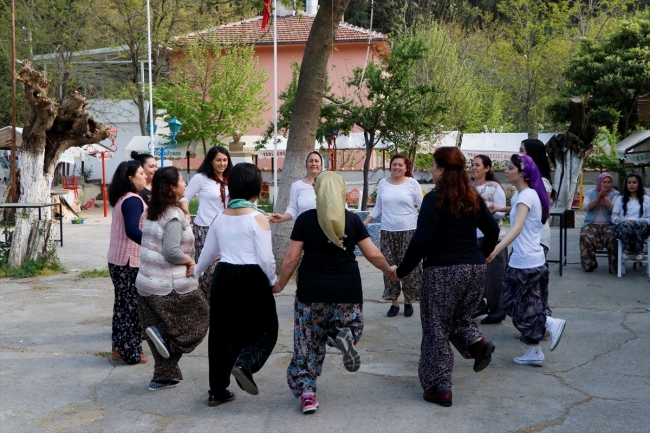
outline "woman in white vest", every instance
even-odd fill
[[[194,274],[194,237],[190,223],[179,204],[179,199],[184,196],[186,184],[176,167],[165,167],[155,172],[152,183],[152,192],[142,239],[140,268],[135,284],[138,290],[138,307],[142,324],[155,361],[154,374],[149,386],[151,391],[177,386],[183,378],[178,363],[183,353],[191,353],[203,340],[209,327],[209,303],[206,293],[199,289]]]

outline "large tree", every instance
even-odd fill
[[[321,0],[319,8],[312,25],[302,60],[293,112],[290,125],[290,133],[287,144],[287,151],[283,167],[275,209],[276,212],[285,210],[288,205],[290,188],[292,183],[304,176],[304,160],[308,152],[312,150],[316,137],[319,120],[321,103],[327,81],[326,67],[333,42],[332,34],[336,34],[345,10],[350,0]],[[290,223],[273,225],[273,248],[277,263],[282,261],[287,248],[292,227]]]
[[[636,109],[638,98],[650,91],[650,13],[645,13],[631,19],[621,21],[617,30],[602,40],[584,39],[579,50],[570,60],[564,71],[566,84],[561,90],[561,95],[550,108],[558,121],[565,121],[563,106],[563,100],[573,96],[589,97],[590,118],[593,123],[603,126],[625,138],[638,124],[638,117]]]
[[[269,109],[264,94],[264,82],[269,78],[265,69],[259,69],[253,46],[224,46],[205,40],[197,40],[179,47],[180,57],[170,71],[170,80],[159,85],[154,92],[154,106],[166,111],[165,120],[170,120],[175,117],[182,119],[183,128],[179,137],[180,142],[199,140],[203,143],[204,156],[207,152],[207,143],[211,140],[214,146],[219,137],[237,128],[245,132],[245,127],[262,125],[261,114]]]
[[[138,108],[141,134],[146,136],[146,126],[149,118],[146,109],[147,96],[141,90],[141,62],[147,60],[148,50],[146,3],[142,0],[93,0],[95,26],[96,32],[102,35],[107,45],[125,48],[123,56],[129,62],[130,72],[126,81],[120,75],[114,78],[121,90],[113,95],[123,99],[132,99]],[[168,77],[168,43],[175,37],[188,33],[203,30],[239,17],[249,17],[253,15],[243,0],[234,2],[239,5],[236,9],[228,4],[210,5],[193,0],[150,0],[151,22],[152,76],[154,87]]]
[[[368,177],[371,158],[374,147],[383,139],[394,141],[398,138],[406,137],[410,144],[411,157],[414,161],[419,141],[437,128],[437,121],[446,108],[445,104],[441,101],[435,85],[429,80],[414,80],[415,65],[424,58],[427,48],[423,40],[415,37],[402,37],[395,40],[390,53],[383,53],[379,63],[368,63],[364,76],[362,68],[356,68],[347,83],[351,97],[349,101],[342,101],[330,96],[338,108],[337,116],[343,130],[349,131],[355,126],[363,131],[366,151],[363,172],[364,183],[361,201],[361,208],[366,211],[368,195]]]
[[[18,155],[21,182],[19,203],[46,203],[50,201],[50,190],[55,166],[60,156],[67,148],[98,142],[108,137],[106,126],[95,122],[88,110],[87,101],[76,91],[66,96],[62,101],[58,102],[48,96],[50,82],[43,73],[31,68],[31,63],[27,61],[25,66],[19,71],[17,79],[24,87],[24,100],[30,111],[28,123],[24,126],[22,136],[23,142]],[[49,230],[44,230],[37,219],[38,212],[29,209],[18,214],[9,257],[9,266],[21,266],[26,259],[34,259],[48,247],[45,240]],[[44,212],[46,219],[49,212]]]

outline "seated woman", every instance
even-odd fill
[[[138,310],[155,362],[153,378],[148,386],[151,391],[177,386],[183,378],[178,363],[183,353],[191,353],[203,340],[209,327],[209,303],[204,291],[198,289],[197,281],[193,277],[194,263],[194,236],[188,219],[179,204],[179,199],[184,196],[186,185],[177,167],[166,167],[154,172],[147,218],[142,237],[141,264],[135,284],[138,290]]]
[[[626,177],[623,195],[617,199],[612,212],[612,223],[616,224],[614,231],[615,237],[621,241],[623,245],[623,259],[627,261],[631,255],[638,261],[643,260],[643,247],[650,233],[650,197],[646,196],[641,176],[635,173],[631,173]]]
[[[315,394],[317,377],[321,375],[328,339],[343,352],[343,364],[348,371],[357,371],[360,366],[360,357],[355,347],[363,331],[363,299],[361,277],[354,253],[354,248],[357,244],[369,262],[390,277],[392,270],[379,250],[374,246],[364,225],[358,217],[345,209],[346,191],[344,181],[338,173],[324,172],[318,176],[315,186],[316,198],[316,209],[306,211],[297,218],[291,236],[291,241],[282,265],[279,281],[273,289],[275,293],[281,292],[298,266],[298,273],[294,317],[294,354],[287,370],[287,382],[295,397],[300,397],[303,413],[313,413],[318,406]],[[304,258],[300,260],[304,250]]]
[[[233,167],[228,178],[230,201],[209,228],[201,256],[194,271],[196,277],[200,276],[221,253],[221,259],[216,266],[212,280],[210,301],[211,305],[209,343],[208,350],[210,387],[208,405],[215,406],[234,400],[235,395],[227,389],[230,383],[230,374],[234,376],[240,388],[253,395],[260,393],[252,375],[261,369],[270,355],[277,340],[278,332],[278,319],[272,289],[276,282],[275,261],[272,250],[270,225],[265,216],[253,203],[259,197],[262,187],[262,176],[258,168],[250,163],[239,163]]]
[[[580,246],[581,266],[587,272],[591,272],[598,267],[595,255],[597,250],[608,249],[609,273],[616,273],[617,249],[614,234],[615,226],[612,222],[612,207],[620,193],[612,188],[613,180],[609,173],[603,173],[598,177],[596,188],[589,191],[585,195],[583,201],[583,211],[587,212],[580,234]]]

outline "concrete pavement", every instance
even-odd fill
[[[630,271],[621,279],[607,273],[603,258],[597,271],[587,274],[580,270],[577,243],[578,229],[569,229],[569,264],[560,278],[557,265],[551,265],[550,303],[556,317],[567,319],[567,329],[557,349],[550,353],[543,342],[546,363],[542,368],[515,365],[511,359],[524,353],[525,347],[516,338],[516,329],[508,322],[498,325],[481,325],[482,332],[497,345],[491,366],[476,375],[471,362],[456,355],[453,378],[454,403],[450,409],[424,402],[417,374],[421,334],[418,305],[414,317],[387,318],[388,303],[382,301],[382,275],[361,258],[364,292],[365,330],[359,346],[363,365],[358,373],[349,373],[343,368],[340,354],[329,349],[318,385],[320,407],[315,415],[303,416],[285,381],[285,373],[292,351],[292,311],[295,286],[290,285],[276,298],[280,323],[279,341],[267,365],[255,377],[261,395],[251,396],[231,385],[238,399],[213,409],[207,406],[207,339],[195,352],[182,358],[183,384],[173,389],[151,392],[147,390],[154,363],[131,366],[109,360],[113,288],[109,278],[80,279],[78,270],[106,268],[109,224],[97,209],[84,213],[89,218],[84,226],[64,226],[64,247],[58,251],[68,274],[18,280],[0,280],[0,431],[5,432],[204,432],[338,431],[409,432],[647,432],[650,421],[650,283],[644,269]]]

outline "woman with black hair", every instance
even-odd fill
[[[614,232],[615,237],[622,242],[623,256],[623,260],[628,260],[632,254],[638,262],[643,260],[643,248],[647,238],[650,236],[650,197],[646,196],[641,175],[634,173],[630,173],[625,179],[623,195],[619,197],[614,205],[612,212],[612,223],[616,225]]]
[[[240,388],[255,396],[259,392],[252,375],[260,370],[271,353],[278,337],[278,321],[272,289],[276,282],[275,261],[272,250],[270,225],[264,214],[252,203],[261,195],[262,177],[258,167],[249,163],[239,163],[232,170],[228,179],[231,199],[224,211],[219,213],[208,231],[203,250],[193,274],[197,277],[204,273],[220,253],[221,258],[216,266],[211,284],[209,349],[209,406],[216,406],[234,399],[235,395],[227,389],[230,383],[230,374],[234,376]]]
[[[499,242],[505,235],[502,220],[506,213],[492,211],[493,205],[502,207],[507,205],[505,192],[494,176],[491,159],[485,155],[477,155],[472,162],[471,172],[473,180],[472,184],[482,198],[490,210],[499,227]],[[502,289],[502,281],[508,259],[507,250],[503,250],[492,262],[487,265],[486,277],[483,295],[487,302],[487,317],[481,320],[480,324],[497,324],[502,322],[506,315],[500,307],[500,300]],[[477,238],[479,246],[483,244],[484,234],[477,228]],[[485,314],[485,308],[481,309],[475,315]]]
[[[131,158],[139,162],[144,170],[147,182],[146,186],[138,194],[144,199],[145,203],[149,202],[151,194],[151,187],[153,176],[157,169],[157,164],[155,159],[152,155],[139,153],[136,151],[131,151]]]
[[[376,204],[373,209],[363,221],[365,226],[381,215],[380,250],[389,263],[398,263],[402,261],[407,247],[415,232],[418,215],[415,208],[420,209],[423,201],[422,189],[419,183],[414,179],[412,171],[412,163],[406,155],[396,153],[390,160],[390,176],[379,181],[377,185]],[[388,277],[384,275],[384,291],[382,295],[383,300],[391,301],[391,305],[387,313],[387,317],[395,317],[400,310],[398,297],[402,292],[404,299],[404,316],[408,317],[412,316],[414,311],[412,303],[420,300],[420,288],[422,284],[422,266],[418,265],[416,269],[399,282],[393,281]]]
[[[195,239],[195,252],[197,259],[201,254],[209,228],[217,216],[225,209],[229,199],[229,190],[228,185],[229,175],[233,167],[229,151],[221,146],[214,146],[209,151],[196,173],[189,182],[185,190],[185,196],[181,200],[181,205],[184,211],[189,215],[189,201],[198,195],[199,203],[196,216],[193,223],[193,232]],[[216,259],[198,280],[199,286],[210,297],[210,280],[216,265]]]
[[[109,203],[113,207],[108,257],[108,267],[114,287],[115,296],[112,323],[112,359],[124,361],[128,364],[146,363],[146,357],[142,352],[142,334],[137,304],[137,293],[135,282],[140,264],[140,247],[144,222],[144,212],[148,206],[138,194],[146,185],[146,178],[144,170],[138,161],[130,160],[119,164],[112,179],[108,192]]]
[[[155,364],[153,377],[148,388],[152,391],[176,386],[183,377],[178,363],[183,353],[191,353],[203,340],[209,327],[209,302],[205,293],[199,289],[194,276],[194,239],[189,220],[178,203],[184,195],[186,185],[177,167],[165,167],[155,173],[152,184],[152,195],[142,239],[141,265],[135,284],[138,291],[138,306],[143,328],[146,328],[146,337],[153,354]]]
[[[550,214],[550,207],[547,193],[537,166],[529,156],[514,154],[505,172],[507,181],[512,183],[519,193],[510,213],[511,229],[488,257],[487,262],[491,262],[512,243],[513,249],[503,279],[503,290],[500,303],[505,313],[511,316],[513,324],[521,334],[520,341],[529,346],[527,352],[522,356],[514,358],[514,362],[521,365],[543,365],[545,358],[539,343],[547,330],[551,333],[550,351],[554,350],[560,340],[566,321],[548,316],[545,311],[545,297],[548,292],[548,270],[543,248],[540,241],[543,226]]]

